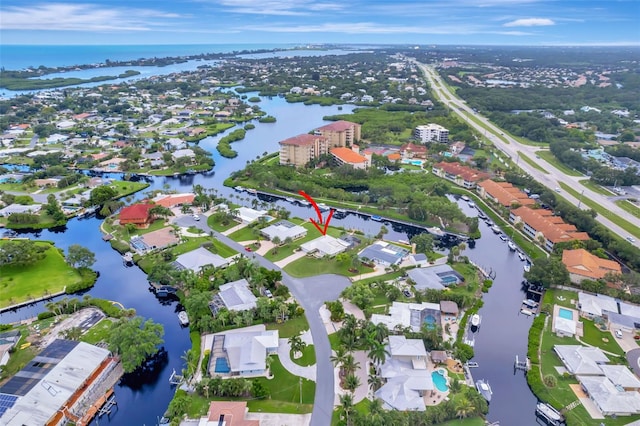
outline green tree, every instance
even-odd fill
[[[117,196],[117,191],[109,186],[105,185],[97,187],[92,190],[90,195],[89,202],[90,205],[104,205],[106,202],[111,200]]]
[[[553,285],[565,285],[569,283],[569,274],[567,269],[560,259],[553,257],[543,257],[535,260],[529,271],[524,273],[524,277],[531,283],[548,288]]]
[[[95,262],[95,254],[88,249],[78,244],[73,244],[68,247],[68,253],[66,257],[66,260],[68,264],[75,268],[77,267],[82,268],[90,268]]]
[[[429,233],[425,232],[424,233],[418,234],[412,237],[410,241],[411,243],[416,245],[416,252],[421,253],[428,253],[433,251],[434,241],[432,236]]]
[[[353,399],[353,394],[347,393],[339,396],[340,406],[343,414],[345,418],[346,425],[349,426],[352,424],[351,419],[355,412],[355,409]]]
[[[344,378],[343,387],[351,392],[355,392],[355,391],[360,385],[360,379],[354,374],[349,374]]]
[[[35,263],[45,258],[46,252],[51,246],[44,244],[39,244],[32,241],[24,240],[9,240],[0,246],[0,266],[6,265],[23,266],[27,266]]]
[[[109,350],[120,356],[123,368],[126,373],[132,372],[143,364],[147,358],[158,352],[158,346],[163,343],[164,330],[162,325],[154,323],[151,319],[145,321],[140,317],[135,317],[131,319],[121,319],[113,324],[108,340],[108,344]]]
[[[288,341],[289,344],[293,353],[294,354],[298,353],[302,354],[307,345],[302,339],[300,334],[292,336],[291,336]]]

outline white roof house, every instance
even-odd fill
[[[408,339],[402,335],[391,335],[388,337],[389,343],[389,351],[392,358],[400,360],[411,361],[413,369],[420,370],[426,369],[427,353],[422,339]]]
[[[273,240],[277,236],[283,243],[285,239],[290,238],[294,240],[301,238],[307,235],[307,229],[299,225],[296,225],[286,220],[282,220],[275,224],[267,226],[261,230],[261,233],[266,236],[269,240]]]
[[[554,320],[554,332],[558,333],[565,336],[574,336],[577,331],[577,325],[576,321],[560,317],[561,316],[556,316]]]
[[[192,149],[186,148],[188,149],[179,149],[173,152],[171,157],[175,160],[182,158],[194,158],[195,154]]]
[[[608,311],[618,313],[618,306],[616,300],[612,297],[600,294],[594,295],[582,292],[578,292],[578,298],[581,314],[593,317],[599,317],[603,316],[603,312]]]
[[[250,289],[248,281],[245,278],[237,281],[231,282],[220,286],[218,296],[226,308],[231,311],[243,311],[255,308],[257,299],[253,294]]]
[[[329,235],[324,235],[305,243],[300,246],[305,253],[315,253],[319,257],[328,256],[332,257],[348,249],[350,245],[349,243],[333,237]]]
[[[263,330],[251,331],[234,330],[225,334],[223,346],[227,356],[231,373],[247,376],[250,375],[261,375],[265,373],[266,369],[266,356],[276,352],[279,344],[279,335],[278,330],[264,330],[264,325],[262,325]]]
[[[609,361],[606,355],[598,347],[589,347],[578,345],[555,345],[554,350],[563,362],[569,373],[576,375],[603,375],[601,365]]]
[[[393,302],[388,315],[376,314],[372,314],[370,321],[375,324],[383,323],[391,330],[397,326],[410,327],[415,331],[419,331],[426,317],[432,315],[436,321],[440,314],[440,304],[424,302],[419,304],[413,303]]]
[[[6,217],[12,214],[17,213],[24,213],[37,214],[41,210],[42,206],[41,204],[22,205],[18,204],[12,204],[1,209],[0,210],[0,217]]]
[[[210,265],[217,267],[223,267],[228,264],[228,260],[216,254],[212,253],[204,247],[200,247],[196,249],[178,256],[174,263],[178,267],[184,269],[189,269],[197,273],[200,273],[202,267]]]
[[[610,365],[601,365],[600,367],[605,377],[607,377],[614,385],[619,386],[627,390],[636,390],[640,389],[640,380],[630,369],[623,365]]]
[[[640,413],[640,393],[636,391],[627,391],[621,390],[605,376],[579,376],[577,377],[581,384],[582,388],[586,391],[590,398],[604,415],[630,415]]]
[[[252,223],[262,217],[266,216],[268,212],[264,210],[256,210],[251,208],[245,207],[240,207],[235,210],[234,211],[237,219],[241,221],[242,223],[247,224]]]

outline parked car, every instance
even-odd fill
[[[404,296],[408,297],[410,297],[408,298],[413,297],[413,295],[409,290],[405,289],[403,291]]]
[[[252,251],[252,248],[248,246],[246,248],[245,246],[245,251],[250,252]]]
[[[274,297],[273,296],[272,292],[268,289],[265,289],[264,294],[266,297],[270,298]]]

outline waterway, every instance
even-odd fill
[[[99,419],[99,424],[155,425],[165,410],[175,390],[168,381],[173,370],[180,372],[183,366],[182,356],[190,347],[188,329],[181,328],[176,315],[177,301],[160,301],[148,289],[148,282],[144,273],[136,267],[125,267],[119,254],[101,239],[98,218],[72,219],[64,229],[56,231],[46,230],[24,234],[30,238],[53,240],[58,247],[65,249],[71,244],[81,244],[96,253],[95,269],[101,273],[95,286],[87,292],[93,296],[118,301],[128,308],[135,308],[139,315],[151,318],[165,327],[165,344],[167,357],[159,361],[154,369],[142,375],[124,380],[116,387],[117,409],[111,416]],[[477,241],[474,249],[468,249],[462,253],[484,268],[492,268],[498,275],[489,293],[484,296],[485,304],[480,313],[484,319],[475,339],[476,360],[481,367],[472,370],[474,377],[487,379],[493,389],[493,399],[490,406],[489,419],[498,420],[504,425],[533,425],[535,421],[534,409],[536,400],[528,388],[523,373],[513,374],[513,361],[516,355],[525,356],[527,347],[527,332],[532,319],[518,314],[520,303],[525,296],[520,289],[523,271],[522,264],[500,239],[481,221],[482,238]],[[204,139],[199,146],[212,152],[216,163],[213,172],[182,177],[150,178],[151,188],[161,188],[166,184],[179,191],[188,191],[195,184],[218,189],[221,194],[229,195],[234,191],[221,184],[233,172],[264,153],[278,151],[278,141],[310,130],[323,124],[322,116],[351,112],[352,106],[337,107],[305,106],[301,104],[290,104],[280,97],[268,98],[262,97],[261,108],[278,119],[276,123],[257,124],[255,129],[248,131],[245,140],[232,144],[239,156],[234,159],[227,159],[220,156],[214,146],[222,135]],[[358,229],[369,235],[376,235],[382,224],[360,215],[351,214],[332,221],[332,225]],[[43,302],[12,312],[0,314],[0,322],[11,322],[31,317],[45,309]],[[389,240],[408,239],[420,230],[416,228],[387,223]],[[293,216],[310,217],[314,214],[310,208],[291,205],[283,200],[274,202],[291,210]],[[234,202],[250,205],[251,196],[243,194],[241,199],[235,198]],[[477,212],[461,202],[461,207],[470,216]]]

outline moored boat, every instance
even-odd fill
[[[186,311],[180,311],[178,314],[178,318],[182,326],[186,326],[189,325],[189,319]]]
[[[371,218],[372,220],[380,222],[382,221],[382,217],[378,215],[372,215]]]
[[[470,200],[468,196],[464,195],[462,195],[461,198],[463,201],[467,201],[468,202]]]
[[[543,402],[538,402],[536,406],[536,414],[546,420],[549,425],[558,426],[564,424],[565,420],[563,415],[554,408],[548,404]]]
[[[524,271],[527,272],[529,272],[531,267],[531,264],[529,263],[525,263],[524,267]]]
[[[509,241],[508,244],[509,249],[512,251],[516,251],[517,247],[513,241]]]
[[[482,379],[476,381],[476,387],[479,393],[489,402],[491,401],[492,393],[491,387],[489,386],[488,381],[486,381]]]
[[[496,234],[502,233],[501,232],[500,228],[496,225],[493,225],[491,228],[492,231]]]
[[[518,256],[522,262],[523,261],[526,260],[526,257],[523,252],[519,251],[518,252],[517,251],[518,255]]]
[[[475,327],[479,326],[480,322],[480,317],[478,314],[474,314],[471,318],[471,325]]]

